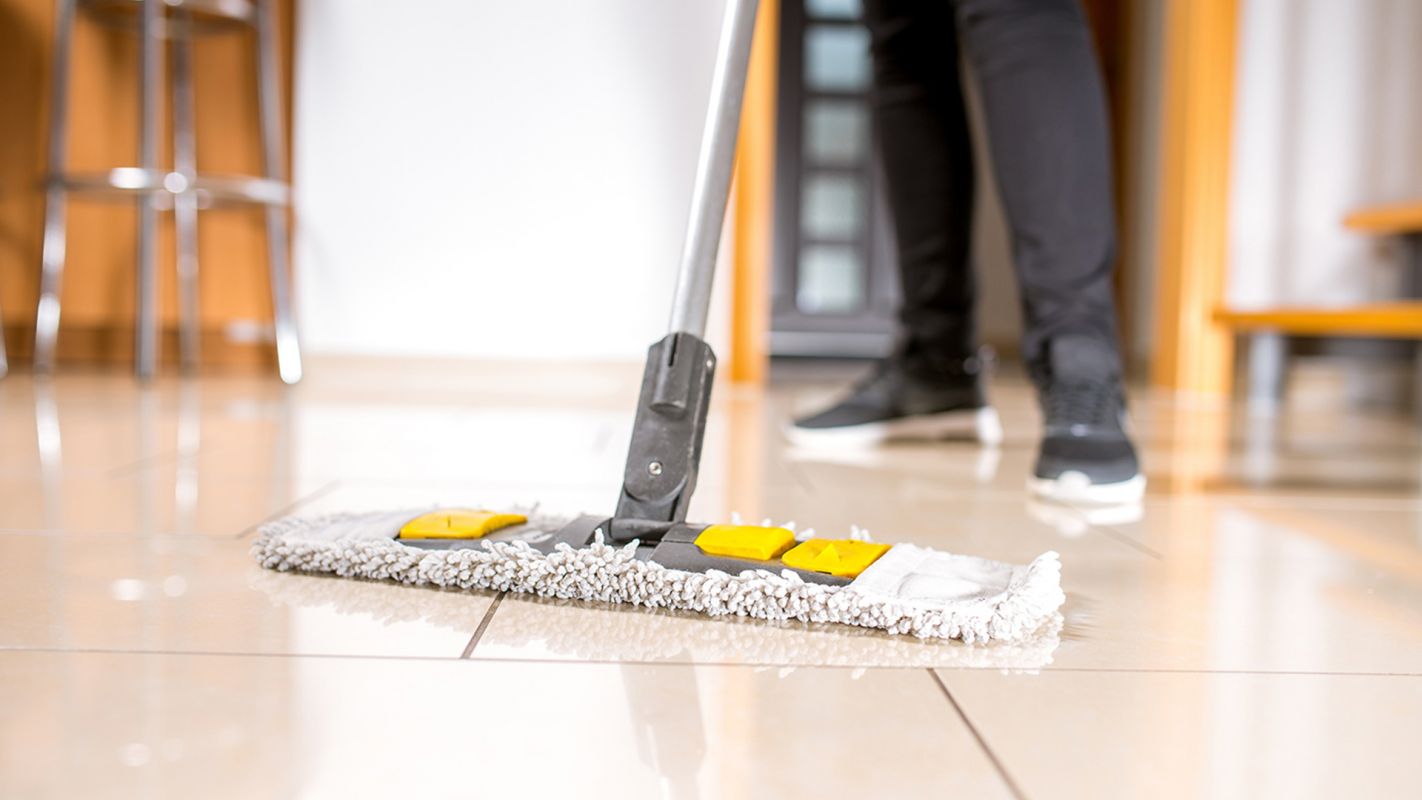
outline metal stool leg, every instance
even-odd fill
[[[147,195],[140,199],[137,257],[137,302],[135,375],[141,379],[149,379],[155,374],[158,351],[157,285],[157,254],[156,250],[157,212],[153,196]],[[158,168],[157,137],[163,123],[159,84],[162,78],[163,54],[162,30],[164,6],[160,0],[143,0],[140,30],[140,161],[143,169],[154,170]]]
[[[59,180],[64,168],[67,140],[67,112],[69,56],[75,5],[75,0],[61,0],[58,6],[56,22],[56,40],[53,59],[46,199],[39,300],[37,305],[34,351],[34,367],[37,372],[52,371],[61,309],[60,296],[66,253],[66,215],[65,190]]]
[[[1289,355],[1289,343],[1286,337],[1277,332],[1255,332],[1249,339],[1247,405],[1252,413],[1271,413],[1277,411],[1283,404]]]
[[[200,327],[198,281],[199,271],[197,234],[198,212],[197,197],[193,188],[197,172],[195,145],[195,100],[191,70],[191,14],[181,7],[175,10],[171,31],[173,91],[173,138],[174,168],[182,183],[173,199],[177,255],[177,271],[179,283],[181,364],[184,370],[195,370],[200,358]]]
[[[1402,240],[1408,269],[1405,290],[1406,296],[1413,299],[1422,299],[1422,233],[1415,232],[1403,235]],[[1414,368],[1415,376],[1413,390],[1413,409],[1417,424],[1422,425],[1422,341],[1418,341],[1414,347]]]
[[[3,378],[8,372],[8,366],[4,338],[3,314],[0,314],[0,378]]]
[[[291,308],[290,290],[288,209],[279,205],[267,205],[266,222],[269,253],[269,265],[279,374],[282,381],[288,384],[296,384],[303,375],[297,336]],[[285,181],[285,166],[280,87],[274,5],[270,0],[259,0],[256,5],[257,24],[260,115],[265,177]]]

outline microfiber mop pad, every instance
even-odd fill
[[[530,543],[543,542],[576,518],[530,510],[525,523],[461,549],[422,549],[399,541],[400,529],[429,509],[341,514],[312,518],[285,518],[262,526],[251,551],[263,567],[446,588],[479,589],[699,612],[713,617],[730,615],[766,620],[842,624],[931,639],[958,639],[968,643],[1023,640],[1054,621],[1064,600],[1057,554],[1050,551],[1021,566],[906,544],[893,545],[851,581],[835,586],[804,580],[796,570],[749,569],[735,573],[718,570],[689,571],[638,558],[638,541],[619,546],[607,544],[598,532],[586,546],[574,548],[562,542],[542,550]]]

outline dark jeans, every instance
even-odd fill
[[[1024,312],[1023,355],[1030,365],[1040,363],[1046,342],[1065,334],[1100,338],[1116,348],[1116,322],[1111,277],[1116,248],[1106,105],[1089,29],[1078,0],[866,0],[865,11],[872,42],[875,122],[897,235],[904,300],[900,315],[908,351],[956,357],[974,348],[974,279],[969,257],[974,185],[973,156],[959,73],[960,42],[979,89],[992,161],[1007,221]]]

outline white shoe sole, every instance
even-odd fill
[[[809,429],[788,425],[784,433],[791,443],[804,447],[832,446],[837,447],[867,447],[895,441],[958,439],[974,439],[984,445],[998,445],[1002,441],[1003,431],[998,414],[992,406],[986,406],[978,409],[946,412],[909,417],[898,420],[827,429]]]
[[[1086,503],[1100,505],[1135,503],[1142,499],[1146,486],[1146,477],[1139,474],[1124,481],[1105,484],[1092,483],[1089,477],[1081,472],[1068,471],[1054,479],[1028,477],[1027,486],[1032,494],[1042,498],[1065,503]]]

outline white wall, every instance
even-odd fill
[[[1341,228],[1345,212],[1359,205],[1416,198],[1422,191],[1422,37],[1422,4],[1411,0],[1253,0],[1242,4],[1236,105],[1228,298],[1239,308],[1284,303],[1337,305],[1361,300],[1394,297],[1401,274],[1398,251]]]
[[[500,2],[493,0],[303,0],[299,7],[294,124],[298,300],[304,344],[311,352],[477,357],[640,359],[645,347],[664,332],[683,232],[722,3],[643,0]]]

